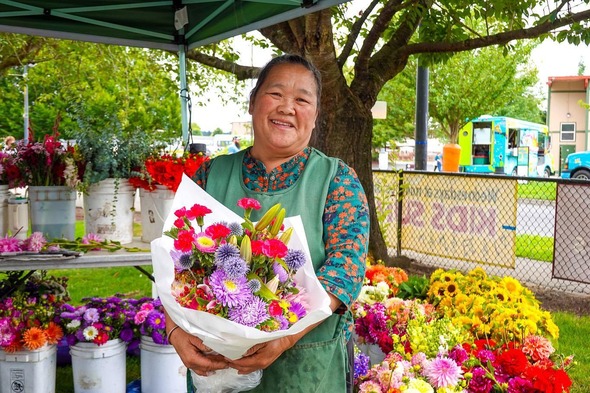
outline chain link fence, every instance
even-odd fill
[[[578,181],[549,178],[538,178],[403,170],[399,171],[374,171],[375,199],[382,232],[390,255],[408,257],[421,265],[466,271],[482,266],[489,275],[511,276],[525,283],[571,293],[590,294],[590,181]]]

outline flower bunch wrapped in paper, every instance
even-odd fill
[[[245,198],[235,202],[244,210],[244,217],[240,217],[214,199],[185,175],[176,194],[171,213],[164,226],[164,236],[152,241],[152,254],[157,291],[171,319],[184,330],[199,337],[212,350],[231,359],[238,359],[254,345],[300,332],[309,326],[328,317],[331,313],[329,297],[317,279],[312,264],[302,223],[300,217],[285,218],[286,210],[279,205],[272,206],[256,224],[249,219],[252,209],[261,209],[258,200]]]

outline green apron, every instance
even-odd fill
[[[286,208],[288,216],[301,215],[314,267],[316,271],[321,267],[325,259],[325,246],[323,240],[323,224],[322,219],[330,181],[335,175],[338,164],[338,159],[328,157],[312,148],[306,167],[296,182],[287,189],[264,193],[249,190],[244,184],[242,166],[245,150],[231,155],[217,157],[213,162],[208,176],[206,189],[208,193],[239,215],[243,215],[243,210],[236,206],[238,199],[246,197],[258,199],[263,208],[252,214],[251,219],[256,222],[268,208],[279,202]],[[333,314],[313,330],[307,334],[293,347],[284,353],[270,366],[264,370],[261,384],[250,392],[327,393],[340,393],[346,391],[346,373],[348,369],[348,358],[344,333],[345,323],[352,318],[349,311],[343,315]],[[221,178],[228,181],[215,181]]]

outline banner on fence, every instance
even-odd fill
[[[588,269],[588,261],[590,261],[590,228],[587,223],[588,218],[587,214],[590,210],[590,186],[582,184],[558,184],[557,193],[554,250],[553,277],[579,282],[590,283],[590,269]],[[580,212],[587,212],[580,216]]]
[[[431,176],[420,174],[405,174],[404,181],[406,188],[404,192],[402,214],[402,248],[422,253],[504,267],[515,268],[515,238],[517,203],[517,180],[510,181],[494,179],[448,176]]]

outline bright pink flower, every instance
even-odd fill
[[[226,225],[218,223],[219,224],[213,224],[207,227],[205,231],[205,235],[206,234],[209,236],[214,240],[221,239],[225,238],[230,235],[231,231],[231,229],[226,226]]]
[[[287,247],[281,240],[275,239],[270,239],[263,242],[262,251],[264,255],[270,258],[281,258],[285,257],[288,251]]]
[[[255,199],[251,198],[242,198],[237,202],[237,206],[244,209],[252,209],[257,210],[261,209],[261,205],[259,201]]]
[[[450,387],[456,386],[463,373],[462,369],[457,364],[455,361],[449,358],[439,357],[429,362],[425,367],[424,372],[427,377],[430,384],[435,388]]]
[[[196,204],[194,204],[187,213],[187,218],[190,220],[202,218],[208,214],[212,212],[208,207],[202,205]]]
[[[191,251],[193,246],[194,238],[194,232],[187,230],[180,230],[178,234],[178,238],[174,240],[174,247],[178,250],[185,252]]]

